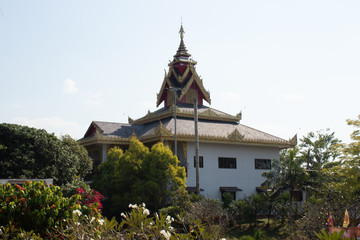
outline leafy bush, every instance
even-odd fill
[[[102,206],[101,200],[102,201],[104,197],[98,192],[90,188],[90,186],[85,183],[78,178],[72,182],[62,186],[61,188],[63,192],[65,197],[70,197],[74,195],[80,195],[81,197],[79,201],[78,202],[79,204],[84,205],[90,208],[94,208],[98,210],[97,211],[101,212]]]
[[[14,124],[1,123],[0,126],[0,178],[29,178],[27,179],[38,178],[42,179],[49,178],[53,178],[56,184],[64,184],[72,181],[76,176],[85,177],[88,172],[92,169],[92,160],[89,156],[85,148],[81,146],[73,139],[67,135],[59,139],[53,134],[48,133],[44,130],[27,127]]]
[[[319,233],[314,232],[314,233],[318,239],[323,240],[333,240],[350,239],[348,238],[343,238],[343,237],[345,230],[341,230],[340,232],[335,232],[331,234],[328,234],[325,230],[321,230],[321,232]]]
[[[254,195],[248,196],[247,198],[236,201],[233,201],[233,202],[229,204],[229,211],[234,218],[235,218],[238,223],[256,223],[256,218],[258,214],[263,213],[266,209],[267,205],[265,196],[261,194],[256,194]]]
[[[103,193],[108,200],[104,202],[104,215],[109,216],[119,216],[121,212],[126,210],[129,202],[138,203],[146,202],[151,210],[157,211],[161,208],[171,205],[175,195],[185,191],[185,169],[179,166],[179,161],[173,154],[169,148],[162,143],[155,144],[150,150],[134,137],[130,142],[129,149],[124,153],[120,148],[112,148],[108,153],[108,160],[100,165],[99,170],[100,175],[95,177],[92,186]]]
[[[223,209],[219,201],[207,198],[202,198],[202,199],[194,203],[189,211],[185,216],[185,217],[190,224],[194,219],[198,219],[204,224],[204,228],[214,237],[214,239],[218,238],[225,233],[225,228],[230,222],[230,217],[227,211]]]
[[[119,224],[114,217],[112,220],[91,218],[83,214],[78,210],[72,211],[72,216],[66,219],[62,225],[58,228],[56,233],[52,232],[44,239],[116,239],[131,240],[136,239],[140,240],[155,239],[170,240],[168,239],[190,240],[201,239],[205,240],[209,239],[220,239],[205,230],[199,220],[186,224],[182,215],[178,215],[175,219],[170,216],[156,213],[152,216],[144,204],[137,205],[130,204],[131,211],[121,214],[122,220]],[[13,238],[9,238],[9,227],[0,227],[0,238],[5,239],[25,239],[42,240],[43,238],[37,235],[32,231],[17,231]],[[172,225],[175,223],[182,227],[176,230]]]
[[[0,226],[13,226],[13,233],[21,229],[28,231],[32,231],[43,236],[57,228],[61,225],[63,220],[71,217],[73,211],[81,211],[81,213],[98,218],[102,216],[96,211],[96,208],[91,208],[78,203],[81,197],[80,195],[75,195],[69,198],[64,197],[60,187],[54,186],[49,187],[45,186],[43,182],[32,182],[28,181],[23,186],[6,184],[0,186]]]

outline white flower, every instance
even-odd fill
[[[78,222],[74,222],[75,225],[78,226],[81,224]]]
[[[165,239],[169,240],[171,236],[172,235],[168,232],[164,230],[162,230],[161,229],[160,234],[164,236]]]
[[[95,219],[93,216],[90,221],[91,224]]]
[[[226,238],[222,238],[219,240],[226,240]]]
[[[151,220],[150,225],[153,226],[154,224],[153,220],[152,222]]]
[[[104,224],[104,220],[103,219],[99,219],[98,222],[101,226],[102,225]]]
[[[175,229],[171,226],[170,225],[168,229],[171,231],[173,231]]]
[[[136,208],[134,209],[138,208],[138,205],[136,204],[132,205],[134,204],[129,204],[129,208]]]
[[[145,204],[145,203],[142,203],[141,205],[144,209],[146,205]]]
[[[121,213],[121,216],[125,218],[127,216],[123,213]]]
[[[143,212],[143,214],[148,215],[146,216],[150,215],[150,211],[148,209],[144,209]]]
[[[166,218],[166,222],[167,224],[171,224],[172,221],[174,221],[174,217],[173,219],[172,217],[168,215]]]
[[[82,214],[80,210],[74,210],[73,213],[73,215],[81,216]]]

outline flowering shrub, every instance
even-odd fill
[[[78,178],[71,183],[66,184],[61,187],[65,197],[70,197],[77,194],[81,196],[81,197],[78,201],[79,204],[84,205],[90,208],[95,209],[96,209],[97,212],[101,212],[102,206],[101,200],[102,201],[104,197],[100,193],[96,191],[91,189],[90,186],[85,183]]]
[[[120,226],[123,230],[122,239],[164,239],[168,240],[173,239],[214,239],[206,232],[205,232],[203,227],[199,220],[196,221],[189,225],[185,226],[184,219],[182,216],[178,216],[177,220],[172,217],[168,215],[159,214],[155,213],[153,218],[150,215],[150,211],[146,208],[144,203],[139,206],[135,204],[130,204],[131,211],[127,213],[122,213],[123,220],[121,221]],[[183,226],[184,231],[178,232],[171,224],[177,221],[178,225]]]
[[[204,225],[198,220],[190,222],[181,215],[178,215],[176,219],[168,215],[154,213],[152,216],[150,211],[144,203],[139,205],[133,204],[128,205],[131,211],[125,213],[121,213],[121,221],[119,224],[114,218],[111,220],[103,219],[101,215],[96,208],[92,209],[85,205],[78,204],[81,195],[75,195],[70,198],[63,197],[60,188],[55,186],[45,187],[43,183],[35,182],[28,182],[23,186],[6,184],[1,186],[0,191],[0,239],[31,239],[35,240],[50,239],[120,239],[124,240],[137,239],[155,239],[170,240],[177,239],[181,240],[190,239],[219,239],[204,229]],[[177,228],[174,227],[176,223]]]
[[[7,184],[0,186],[0,226],[11,226],[12,232],[20,231],[20,229],[27,231],[31,231],[44,237],[52,231],[56,232],[56,229],[59,228],[65,219],[72,217],[73,211],[81,211],[81,213],[98,218],[102,216],[95,209],[84,205],[79,204],[80,195],[75,195],[69,198],[63,197],[63,194],[60,188],[56,186],[46,187],[43,182],[32,182],[28,181],[23,186]]]
[[[94,207],[98,209],[98,211],[101,211],[102,206],[101,201],[103,198],[103,197],[99,192],[90,189],[90,191],[86,192],[85,191],[83,188],[80,187],[76,189],[77,194],[81,196],[81,198],[79,201],[80,204],[85,205],[91,208],[92,207]]]

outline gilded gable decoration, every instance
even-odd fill
[[[173,136],[172,132],[165,127],[162,123],[163,122],[159,121],[159,126],[156,128],[155,133],[156,136]]]
[[[131,124],[135,121],[130,117],[128,115],[128,123]]]
[[[202,116],[213,117],[217,117],[220,115],[216,113],[209,108],[207,110],[202,112],[197,115]]]
[[[137,136],[135,132],[135,130],[133,130],[132,135],[129,137],[130,139],[134,137],[137,138]]]
[[[235,130],[231,133],[228,135],[228,139],[238,141],[243,141],[244,139],[244,135],[241,135],[237,128],[235,128]]]
[[[289,139],[289,142],[294,145],[297,145],[297,134],[295,134],[293,138]]]
[[[242,120],[242,111],[240,111],[235,117],[239,119],[239,121]]]

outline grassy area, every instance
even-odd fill
[[[280,231],[281,225],[280,227],[280,222],[276,220],[270,220],[270,225],[267,225],[267,219],[258,219],[257,223],[255,224],[243,224],[232,227],[227,233],[227,239],[235,240],[242,239],[258,239],[256,238],[250,238],[248,237],[253,237],[257,234],[258,236],[261,235],[261,239],[280,239],[285,238],[281,235]]]

